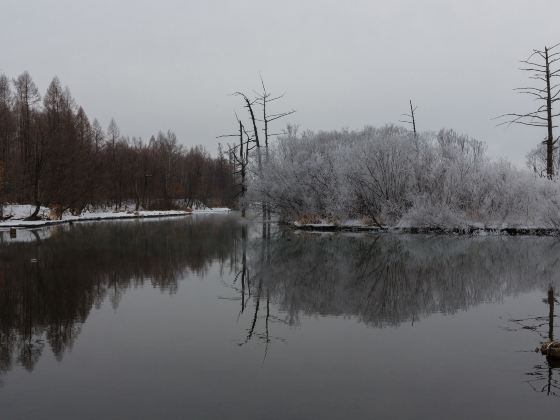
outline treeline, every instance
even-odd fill
[[[76,104],[68,88],[63,88],[57,77],[53,79],[43,97],[27,71],[12,80],[0,74],[0,203],[33,203],[37,207],[31,218],[35,218],[41,205],[56,208],[59,214],[67,209],[78,215],[89,205],[121,207],[130,203],[136,209],[168,209],[176,207],[179,201],[187,206],[196,201],[212,206],[231,205],[236,193],[230,160],[220,152],[215,159],[201,146],[186,148],[179,144],[176,136],[172,131],[158,133],[146,142],[141,139],[122,136],[115,121],[111,120],[106,132],[97,120],[90,121],[83,108]]]

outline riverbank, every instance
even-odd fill
[[[414,227],[410,226],[404,227],[382,227],[359,224],[331,224],[327,223],[307,224],[303,224],[296,222],[287,224],[293,229],[298,230],[320,232],[385,232],[411,234],[437,234],[460,235],[476,235],[480,236],[489,235],[500,235],[519,236],[523,235],[532,236],[560,236],[560,229],[555,228],[535,227],[491,227],[477,226],[455,227],[451,228],[432,226],[422,226]]]
[[[61,219],[52,220],[45,218],[33,221],[25,220],[25,209],[19,207],[12,218],[0,222],[0,229],[5,228],[33,228],[61,224],[79,222],[107,220],[128,219],[137,219],[187,216],[191,215],[202,214],[227,213],[231,211],[229,208],[212,208],[196,209],[189,211],[176,210],[162,211],[121,211],[117,212],[99,211],[95,211],[85,212],[78,216],[74,216],[70,214],[64,214]],[[48,214],[48,209],[41,210],[41,214]]]

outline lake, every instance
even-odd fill
[[[560,371],[535,350],[548,334],[548,306],[544,301],[549,285],[559,286],[560,239],[547,237],[481,237],[297,232],[273,226],[263,232],[260,223],[243,221],[235,214],[134,221],[78,223],[28,231],[19,230],[15,239],[6,232],[0,232],[0,418],[5,419],[385,419],[525,419],[552,416],[560,405]]]

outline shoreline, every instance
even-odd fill
[[[141,211],[137,214],[123,213],[98,213],[100,214],[93,213],[83,216],[71,216],[58,220],[46,220],[28,221],[21,219],[11,219],[0,222],[0,229],[25,229],[38,228],[55,225],[77,223],[82,222],[123,220],[157,218],[180,217],[209,214],[226,214],[231,212],[231,209],[225,208],[210,208],[206,210],[182,211],[170,210],[172,211]]]
[[[361,232],[384,233],[421,234],[454,235],[477,236],[493,235],[516,236],[560,236],[560,229],[556,228],[520,227],[505,227],[501,228],[479,227],[474,226],[462,228],[424,227],[385,227],[381,228],[376,226],[356,225],[315,224],[309,224],[287,223],[286,225],[295,230],[314,232]]]

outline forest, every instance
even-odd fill
[[[192,206],[196,202],[209,206],[231,206],[236,196],[236,188],[228,155],[220,151],[214,158],[201,146],[185,148],[172,131],[161,131],[147,140],[122,135],[114,118],[105,130],[96,118],[91,122],[84,109],[75,102],[68,87],[63,87],[58,78],[54,77],[43,96],[28,71],[12,79],[0,73],[0,218],[4,203],[33,204],[36,209],[29,219],[36,218],[41,206],[56,208],[59,214],[67,210],[77,215],[89,207],[106,207],[118,209],[129,206],[133,209],[161,210]]]

